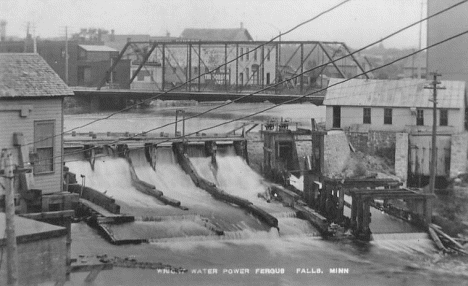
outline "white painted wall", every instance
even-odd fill
[[[371,124],[363,124],[363,107],[345,106],[341,106],[341,129],[356,128],[363,130],[391,131],[400,132],[410,130],[432,131],[432,124],[433,116],[432,109],[424,109],[424,126],[416,126],[416,114],[413,114],[409,108],[392,108],[393,112],[392,125],[384,124],[384,107],[371,107]],[[448,126],[441,126],[437,125],[439,131],[445,131],[458,133],[464,131],[464,108],[460,110],[452,109],[448,110]],[[326,129],[329,130],[333,128],[333,106],[326,106]],[[439,112],[437,112],[437,124],[439,124]]]
[[[0,100],[0,130],[2,130],[2,136],[0,136],[0,148],[8,148],[12,150],[12,154],[15,162],[17,162],[18,154],[17,150],[13,145],[13,132],[19,132],[23,133],[25,144],[34,142],[34,121],[39,120],[55,120],[55,135],[60,134],[63,129],[63,110],[62,106],[63,98],[47,98],[45,99],[4,100]],[[45,174],[34,175],[34,188],[42,190],[44,194],[60,192],[62,189],[62,160],[61,156],[62,152],[62,136],[56,136],[54,142],[54,172]],[[20,117],[20,111],[17,107],[32,107],[27,117]],[[30,145],[30,150],[33,151],[33,145]]]

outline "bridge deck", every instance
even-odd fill
[[[166,92],[155,90],[150,91],[144,90],[114,89],[99,90],[93,89],[86,89],[77,87],[73,90],[76,97],[97,97],[106,98],[110,97],[143,100],[156,97],[161,100],[193,100],[201,102],[206,101],[217,101],[238,100],[239,103],[254,102],[263,102],[268,101],[276,104],[281,103],[298,103],[309,102],[319,106],[323,103],[324,95],[319,93],[316,95],[307,96],[301,95],[275,94],[269,93],[262,93],[246,96],[250,93],[237,93],[217,91],[203,91],[199,92],[195,91],[178,91]]]

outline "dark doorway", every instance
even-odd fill
[[[293,152],[293,142],[291,141],[287,141],[283,142],[277,142],[277,158],[280,163],[281,161],[281,163],[286,170],[293,170],[294,168]]]
[[[339,106],[333,106],[333,128],[341,128],[341,107]]]

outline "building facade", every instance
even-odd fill
[[[130,68],[130,60],[121,60],[116,67],[112,76],[106,74],[112,63],[112,59],[117,56],[119,52],[112,48],[102,45],[102,43],[96,43],[88,45],[82,44],[75,40],[68,41],[68,44],[64,41],[53,41],[46,40],[37,42],[37,52],[61,78],[65,82],[70,86],[82,86],[95,87],[105,77],[107,77],[106,83],[110,83],[119,88],[129,88]],[[30,41],[14,41],[10,42],[0,42],[0,53],[14,53],[33,52],[33,43]],[[68,79],[67,78],[67,67],[65,54],[66,52],[66,45],[68,45]]]
[[[331,129],[362,130],[402,132],[431,131],[433,120],[432,101],[432,90],[425,88],[429,81],[416,79],[394,80],[375,80],[353,79],[341,84],[342,79],[331,79],[324,102],[326,106],[326,128]],[[461,81],[442,81],[441,85],[446,88],[438,91],[438,99],[437,122],[439,131],[454,133],[459,133],[465,131],[465,83]]]
[[[11,150],[15,163],[21,165],[29,162],[33,163],[33,177],[30,188],[42,190],[42,194],[48,194],[61,192],[63,179],[62,160],[63,100],[65,96],[73,95],[73,93],[40,55],[24,53],[19,54],[11,53],[0,54],[0,79],[0,128],[2,132],[0,139],[0,147]]]
[[[464,35],[431,48],[427,50],[427,66],[428,72],[432,72],[436,71],[442,75],[442,79],[451,80],[461,80],[467,82],[468,80],[468,49],[465,48],[468,46],[468,35]],[[427,46],[431,45],[462,32],[468,29],[468,4],[464,3],[455,8],[441,14],[428,20],[427,29]],[[428,15],[432,15],[461,1],[456,0],[427,0]]]

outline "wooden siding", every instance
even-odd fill
[[[23,133],[25,145],[34,141],[34,121],[41,120],[55,120],[55,135],[59,134],[63,131],[62,106],[63,98],[41,98],[39,99],[5,100],[0,100],[0,130],[2,130],[2,136],[0,136],[0,148],[8,148],[12,149],[13,158],[16,162],[18,155],[17,149],[13,145],[13,132],[19,132]],[[34,188],[42,190],[44,194],[60,192],[62,189],[62,158],[60,157],[62,153],[62,136],[56,136],[54,140],[54,172],[46,174],[39,174],[34,176]],[[28,116],[21,118],[21,112],[17,107],[26,105],[32,106]],[[29,150],[33,150],[34,145],[29,145]],[[8,110],[10,106],[12,110]]]

